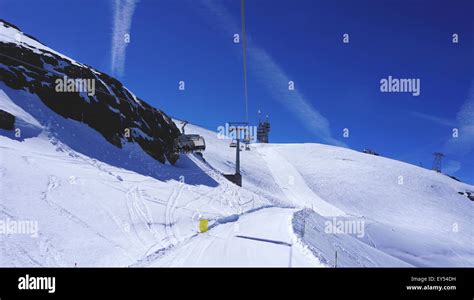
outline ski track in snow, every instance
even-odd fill
[[[173,188],[172,192],[168,199],[166,208],[165,213],[165,223],[166,237],[169,241],[169,242],[173,244],[177,243],[180,239],[179,238],[179,233],[177,236],[174,231],[174,227],[175,223],[174,217],[174,213],[176,209],[178,199],[179,199],[181,192],[182,186],[177,187]]]
[[[125,249],[111,240],[107,237],[103,235],[97,230],[89,225],[88,223],[84,221],[74,214],[60,205],[51,200],[50,201],[50,196],[51,192],[60,186],[59,182],[55,176],[50,176],[48,184],[46,191],[42,193],[41,199],[47,203],[49,207],[56,211],[60,215],[71,221],[92,232],[97,236],[98,236],[111,244],[112,246],[120,248],[126,252],[126,249]]]
[[[138,240],[141,244],[144,250],[148,249],[146,245],[147,245],[146,238],[140,235],[145,234],[148,232],[143,232],[139,226],[145,224],[147,230],[151,231],[148,218],[144,212],[143,212],[139,206],[140,197],[138,195],[138,186],[135,186],[131,188],[126,192],[126,201],[128,212],[130,218],[131,228],[133,231],[134,235]]]

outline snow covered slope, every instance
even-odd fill
[[[46,107],[37,107],[39,102],[36,96],[0,85],[0,107],[8,106],[10,112],[35,124],[52,121],[51,127],[44,127],[38,136],[22,139],[6,136],[6,130],[0,130],[0,219],[5,222],[33,221],[37,223],[37,232],[0,234],[0,266],[122,266],[134,265],[151,254],[168,249],[196,235],[198,218],[209,218],[212,226],[222,218],[252,209],[252,205],[259,207],[270,204],[267,200],[252,193],[238,188],[229,183],[199,159],[193,156],[181,159],[177,166],[164,165],[152,159],[138,146],[125,153],[136,153],[132,156],[120,154],[121,150],[108,143],[102,136],[84,124],[59,117]],[[141,170],[155,169],[154,173],[139,172],[105,163],[73,150],[53,133],[57,128],[68,128],[61,137],[71,142],[75,136],[84,147],[107,152],[115,157],[117,161],[128,160],[130,165],[141,164]]]
[[[270,199],[275,205],[283,207],[307,208],[306,213],[298,212],[293,219],[293,230],[298,237],[298,241],[307,246],[325,264],[334,265],[335,252],[338,252],[339,266],[474,266],[474,203],[459,192],[473,191],[473,186],[458,182],[442,174],[383,157],[370,155],[343,148],[318,144],[258,144],[251,146],[252,151],[242,151],[241,164],[244,188]],[[233,172],[234,149],[228,148],[230,141],[217,139],[216,133],[188,124],[187,132],[200,134],[206,137],[209,146],[205,156],[208,162],[221,171]],[[326,233],[326,229],[332,224],[347,225],[355,224],[364,228],[357,233],[345,232],[341,234]],[[308,223],[302,228],[302,222]]]
[[[6,266],[146,266],[332,266],[338,250],[338,266],[474,266],[473,243],[473,202],[458,193],[474,188],[433,172],[385,158],[372,156],[341,148],[316,144],[290,145],[251,145],[251,151],[242,151],[243,188],[237,187],[223,178],[220,173],[233,171],[234,148],[229,148],[229,140],[218,139],[215,133],[189,124],[186,132],[203,134],[208,145],[202,161],[199,156],[189,155],[179,160],[177,166],[164,165],[151,158],[138,146],[124,155],[95,131],[82,123],[62,118],[40,103],[35,95],[10,89],[0,83],[0,107],[15,115],[23,123],[39,128],[39,134],[22,139],[10,136],[2,129],[0,138],[0,220],[34,220],[38,226],[37,238],[27,234],[0,234],[0,265]],[[327,220],[361,220],[365,233],[326,234]],[[106,163],[88,156],[91,151],[105,151],[116,158],[117,163]],[[210,230],[206,233],[198,233],[199,218],[210,219]],[[71,149],[67,143],[80,143],[86,139],[90,142],[82,144],[83,153]],[[399,184],[399,176],[404,176],[403,184]],[[140,163],[140,168],[131,167]]]

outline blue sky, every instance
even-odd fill
[[[444,161],[445,171],[474,184],[474,2],[469,0],[445,1],[435,0],[387,1],[254,0],[246,2],[246,25],[248,36],[248,86],[250,122],[256,123],[258,110],[270,115],[272,126],[270,141],[279,143],[318,142],[345,145],[356,150],[372,148],[384,156],[431,168],[433,151],[443,151],[447,156]],[[242,45],[233,43],[233,33],[240,33],[240,0],[143,0],[139,1],[85,0],[0,0],[0,16],[54,49],[102,71],[113,74],[138,96],[175,117],[184,119],[214,130],[226,121],[244,120]],[[421,96],[415,97],[408,93],[380,93],[380,80],[389,76],[400,78],[420,78]],[[130,33],[131,43],[125,46],[113,42],[114,32],[119,35],[124,30]],[[452,44],[452,33],[459,34],[459,44]],[[459,139],[452,138],[452,128],[459,128]],[[288,91],[288,80],[295,82],[295,91]],[[342,43],[343,33],[349,33],[349,44]],[[186,91],[180,91],[177,84],[185,80]],[[349,128],[349,138],[343,138],[343,128]]]

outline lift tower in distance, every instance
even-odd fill
[[[270,126],[268,114],[263,122],[261,119],[261,112],[259,109],[258,114],[259,118],[259,122],[257,130],[257,141],[260,143],[269,143],[269,136]]]
[[[248,140],[248,122],[229,122],[229,131],[234,133],[235,139],[231,142],[230,147],[232,148],[236,148],[235,174],[223,174],[224,177],[238,186],[242,186],[242,177],[240,171],[240,160],[241,142],[242,139],[246,144]]]
[[[442,159],[445,155],[444,154],[439,152],[434,152],[436,153],[433,153],[434,158],[433,163],[432,169],[437,172],[440,173],[441,173],[441,163]]]

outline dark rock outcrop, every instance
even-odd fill
[[[14,130],[15,120],[15,116],[7,112],[0,109],[0,129],[10,130]]]
[[[474,192],[470,191],[465,191],[467,192],[458,192],[458,194],[465,196],[469,199],[469,200],[474,201]]]

